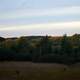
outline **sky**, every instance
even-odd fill
[[[0,0],[0,36],[5,37],[15,37],[22,36],[43,35],[61,35],[65,34],[72,35],[76,33],[80,34],[80,0]]]

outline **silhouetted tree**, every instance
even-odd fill
[[[67,55],[70,55],[72,52],[72,46],[66,34],[65,34],[62,39],[61,44],[61,51],[63,54],[63,55],[67,53]]]

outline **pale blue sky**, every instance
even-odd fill
[[[31,35],[47,35],[45,34],[54,35],[62,35],[66,33],[70,35],[76,33],[80,33],[80,26],[77,27],[77,25],[80,25],[79,23],[80,20],[80,0],[0,0],[0,36],[9,37],[14,36]],[[61,23],[61,24],[57,26],[57,30],[55,27],[55,25],[50,28],[52,29],[49,29],[49,26],[47,26],[44,28],[43,28],[44,26],[42,25],[46,24],[46,25],[51,23],[54,23],[52,24],[58,23],[56,24]],[[34,25],[36,25],[37,23],[38,27],[41,23],[42,24],[40,29],[39,30],[37,26],[36,29]],[[23,31],[19,28],[24,26],[25,26],[23,30]],[[65,23],[65,21],[67,25],[65,25],[61,26],[61,25]],[[68,22],[73,22],[73,24],[68,24]],[[71,29],[70,26],[71,26],[75,24],[76,23],[76,25],[72,27]],[[69,27],[67,28],[65,30],[65,26],[67,27],[68,25]],[[13,27],[16,27],[16,29],[13,29]],[[30,25],[31,27],[29,30]],[[77,23],[75,22],[79,22],[78,23]],[[13,30],[10,29],[12,28]],[[74,27],[74,29],[72,28]],[[25,28],[25,32],[24,30]]]

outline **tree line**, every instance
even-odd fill
[[[27,61],[38,62],[57,63],[68,64],[72,64],[78,62],[80,62],[80,36],[79,34],[75,34],[72,36],[68,36],[65,34],[66,35],[56,37],[45,35],[47,36],[31,36],[25,37],[23,36],[19,38],[6,38],[0,37],[0,61]]]

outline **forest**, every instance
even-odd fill
[[[71,36],[67,36],[67,34],[62,35],[64,36],[47,36],[49,35],[43,36],[26,36],[11,38],[6,38],[0,37],[0,61],[31,61],[37,63],[53,63],[68,64],[66,65],[73,64],[79,62],[80,62],[80,34],[75,34]]]

